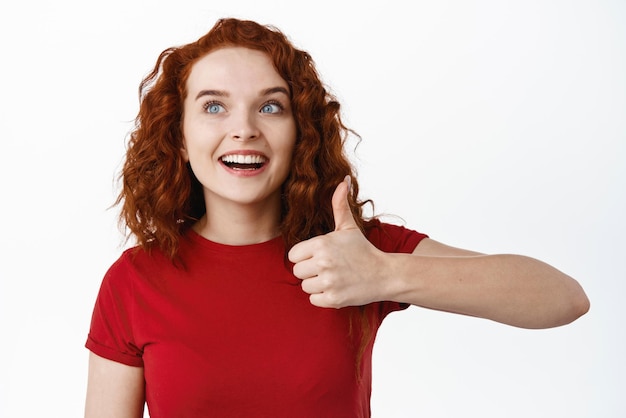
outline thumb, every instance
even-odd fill
[[[332,206],[335,225],[335,231],[358,228],[351,211],[348,201],[348,195],[351,188],[351,179],[349,175],[337,186],[332,198]]]

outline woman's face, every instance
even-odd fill
[[[183,131],[184,138],[183,157],[189,162],[194,173],[202,185],[207,206],[236,203],[242,205],[271,204],[280,209],[280,189],[290,170],[292,153],[296,138],[296,124],[292,112],[288,85],[275,70],[269,56],[262,52],[240,47],[228,47],[212,51],[194,64],[187,81],[187,96],[184,102]]]

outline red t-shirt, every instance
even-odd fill
[[[357,365],[364,314],[374,335],[386,314],[408,306],[393,302],[374,303],[362,308],[327,309],[313,306],[285,259],[285,249],[281,237],[263,243],[243,246],[230,246],[209,241],[190,230],[181,240],[180,256],[186,268],[176,268],[158,249],[149,253],[135,248],[125,251],[106,273],[96,302],[86,347],[99,356],[131,366],[143,367],[146,384],[146,400],[151,418],[198,417],[326,417],[370,417],[372,339]],[[368,231],[368,240],[385,252],[411,252],[425,235],[394,225],[383,224]]]

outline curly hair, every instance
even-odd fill
[[[352,131],[343,124],[340,115],[340,104],[325,88],[308,53],[294,47],[285,35],[272,26],[264,26],[252,21],[229,18],[219,20],[209,32],[194,42],[178,47],[171,47],[161,53],[153,69],[142,81],[139,87],[140,108],[130,138],[120,179],[123,186],[115,204],[122,204],[120,220],[135,238],[141,247],[149,249],[156,245],[174,261],[177,255],[180,237],[206,212],[202,187],[181,155],[183,141],[182,122],[184,100],[187,94],[186,82],[195,62],[212,51],[222,47],[237,46],[265,52],[271,59],[277,72],[289,84],[292,105],[297,131],[290,172],[282,187],[281,230],[287,250],[298,242],[334,230],[334,220],[330,201],[335,188],[347,174],[351,176],[352,186],[348,201],[354,217],[362,231],[366,223],[362,216],[363,202],[358,201],[359,187],[351,164],[344,151],[344,143]]]
[[[348,174],[351,178],[351,188],[347,198],[354,218],[361,231],[378,226],[378,222],[363,218],[363,206],[372,200],[358,200],[359,188],[354,169],[345,153],[344,146],[350,134],[359,136],[343,124],[340,115],[340,103],[325,88],[308,53],[296,48],[282,32],[273,26],[264,26],[252,21],[229,18],[219,20],[208,33],[192,43],[163,50],[152,70],[142,81],[139,87],[140,107],[130,139],[120,178],[123,186],[115,204],[122,204],[119,221],[135,236],[140,247],[148,250],[157,245],[176,265],[180,238],[206,211],[202,186],[181,154],[183,139],[182,123],[187,80],[194,64],[209,53],[219,48],[235,46],[262,51],[270,57],[277,72],[288,84],[297,133],[289,175],[282,186],[281,219],[280,228],[287,251],[298,242],[333,231],[335,227],[331,201],[335,188]],[[351,326],[360,321],[361,342],[357,350],[356,366],[360,362],[374,336],[366,310],[363,306],[351,313]]]

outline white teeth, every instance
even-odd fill
[[[231,155],[226,155],[222,157],[222,161],[226,163],[241,164],[260,164],[265,162],[265,158],[260,155],[251,155],[229,154]]]

